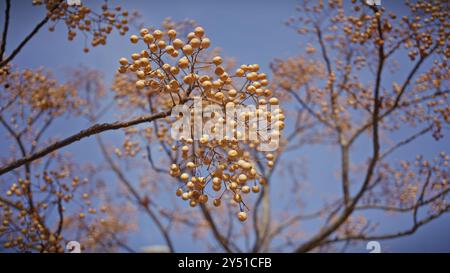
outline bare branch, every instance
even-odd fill
[[[97,140],[103,155],[107,162],[110,166],[113,171],[122,183],[123,183],[130,193],[136,200],[138,205],[143,208],[153,221],[156,225],[158,229],[161,233],[170,251],[171,252],[175,252],[172,241],[169,234],[167,230],[160,221],[155,213],[149,206],[148,202],[145,202],[138,192],[133,186],[116,164],[114,163],[102,141],[101,137],[97,134]]]
[[[0,68],[4,67],[7,64],[15,58],[16,56],[22,49],[38,32],[49,20],[52,12],[57,9],[62,1],[63,0],[60,0],[49,10],[45,18],[38,23],[35,27],[24,39],[13,51],[9,56],[0,62]]]
[[[115,130],[128,127],[147,122],[151,122],[158,119],[168,116],[171,112],[171,110],[166,111],[151,115],[143,116],[126,121],[121,122],[117,121],[113,123],[108,123],[96,124],[75,134],[60,141],[58,141],[34,153],[26,156],[18,160],[13,161],[7,165],[0,168],[0,175],[1,175],[17,168],[25,164],[33,161],[49,154],[63,147],[67,146],[84,138],[101,133],[107,131],[111,130]]]
[[[411,136],[399,142],[387,150],[380,156],[380,160],[383,159],[401,147],[408,144],[416,139],[421,136],[428,132],[432,129],[432,126],[429,126]]]
[[[309,113],[319,121],[328,127],[335,129],[335,126],[319,116],[314,110],[309,107],[303,99],[296,93],[293,90],[289,89],[284,89],[288,92],[299,102],[301,106],[305,108]]]
[[[355,210],[367,210],[372,209],[388,211],[406,213],[404,212],[409,212],[414,210],[419,206],[423,206],[428,204],[444,196],[450,192],[450,188],[445,190],[423,201],[417,202],[414,205],[406,207],[399,207],[383,205],[362,205],[355,208]]]
[[[448,213],[450,210],[450,205],[448,205],[440,212],[429,216],[413,224],[411,228],[398,232],[379,235],[367,236],[362,234],[354,236],[336,237],[336,238],[324,241],[322,244],[336,243],[338,242],[350,240],[384,240],[402,237],[414,234],[420,227],[432,221],[433,220],[438,218],[445,213]]]
[[[0,61],[4,60],[3,59],[3,56],[5,52],[6,46],[7,35],[9,26],[10,14],[11,1],[10,0],[6,0],[5,14],[4,27],[2,35],[2,39],[0,49]]]
[[[296,249],[295,252],[306,252],[311,250],[318,246],[324,240],[343,224],[351,214],[353,212],[354,208],[359,200],[364,194],[371,181],[377,163],[379,158],[380,143],[379,142],[379,124],[380,102],[379,98],[380,94],[381,80],[382,73],[385,61],[384,45],[382,44],[378,46],[378,63],[374,91],[374,105],[373,103],[374,110],[372,118],[373,137],[372,142],[373,151],[371,160],[367,169],[364,181],[360,189],[356,195],[345,208],[341,215],[328,226],[324,228],[317,234]],[[383,33],[380,18],[377,18],[377,26],[380,39],[383,40]]]
[[[411,82],[414,76],[417,72],[423,63],[432,52],[437,49],[436,45],[430,52],[428,55],[422,56],[419,60],[414,66],[408,75],[399,92],[392,107],[390,108],[379,116],[379,120],[381,121],[382,120],[388,116],[397,109],[397,108],[402,105],[400,103],[401,99],[405,93],[407,88]],[[358,129],[349,140],[349,144],[353,143],[358,137],[360,135],[372,126],[372,124],[370,121]]]
[[[210,226],[214,236],[226,252],[230,253],[234,252],[233,251],[230,247],[227,240],[225,238],[220,232],[217,227],[208,209],[204,204],[200,204],[200,208],[204,216],[206,221],[208,222]]]

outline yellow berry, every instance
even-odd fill
[[[238,178],[241,183],[245,183],[247,180],[247,176],[244,174],[240,174]]]
[[[140,31],[140,35],[143,37],[150,32],[149,31],[149,30],[145,28],[142,28]]]
[[[220,178],[216,177],[214,177],[212,181],[213,185],[221,185],[221,181]]]
[[[122,65],[127,65],[128,64],[128,60],[126,58],[122,57],[121,59],[120,57],[119,63]]]
[[[183,181],[187,181],[189,179],[189,175],[186,173],[184,173],[180,175],[180,179]]]
[[[209,47],[211,43],[210,39],[206,38],[203,38],[201,42],[201,48],[207,48]]]
[[[166,47],[166,42],[164,40],[160,40],[159,42],[158,40],[158,47],[161,49],[165,49]]]
[[[172,29],[167,32],[167,33],[170,38],[173,39],[176,37],[177,33],[174,29]]]
[[[146,34],[143,38],[145,42],[149,44],[153,42],[154,41],[154,37],[150,34]]]
[[[219,199],[214,199],[213,201],[213,205],[217,207],[219,207],[221,204],[221,200]]]
[[[164,33],[160,30],[155,30],[153,33],[153,35],[155,39],[159,39],[162,38],[163,34]]]
[[[195,184],[191,181],[190,181],[186,183],[186,187],[189,189],[191,189],[195,188]]]
[[[269,103],[272,105],[277,105],[279,102],[280,101],[276,98],[274,97],[269,99]]]
[[[235,73],[237,75],[235,76],[241,77],[245,75],[245,71],[243,69],[239,68],[240,69],[237,69]]]
[[[176,196],[180,196],[184,193],[183,192],[182,188],[178,188],[176,192]]]
[[[181,197],[182,199],[186,201],[187,200],[189,199],[189,194],[186,192],[184,192]]]
[[[201,27],[196,27],[194,31],[196,37],[197,36],[199,38],[203,37],[204,33],[204,29]]]
[[[215,70],[215,74],[219,76],[221,76],[225,71],[223,67],[219,66],[217,66]]]
[[[195,38],[190,41],[190,45],[194,48],[199,48],[201,44],[201,43],[200,39],[196,38]]]
[[[143,89],[145,86],[145,81],[141,80],[140,80],[136,82],[136,88],[141,89]]]
[[[193,52],[193,47],[190,45],[184,45],[182,49],[184,54],[187,55],[191,55]]]
[[[242,201],[242,196],[241,195],[236,193],[233,198],[234,200],[235,201],[239,203]]]
[[[194,169],[196,166],[196,164],[192,162],[188,162],[186,165],[186,167],[190,169]]]
[[[236,157],[238,154],[239,153],[235,150],[231,150],[228,152],[228,156],[231,157]]]
[[[182,48],[184,44],[182,40],[178,39],[175,39],[172,44],[175,49],[180,49]]]
[[[213,58],[212,61],[215,65],[220,65],[222,62],[222,58],[219,56],[217,56]]]
[[[182,57],[184,58],[179,59],[178,64],[179,67],[181,68],[185,68],[189,66],[189,61],[186,57]]]
[[[131,35],[130,37],[130,41],[134,44],[136,44],[138,42],[139,38],[139,37],[135,35]]]
[[[242,222],[246,221],[247,217],[247,214],[244,212],[239,212],[238,215],[238,219]]]
[[[198,199],[199,203],[203,204],[207,203],[208,199],[208,196],[203,194],[204,195],[200,195]]]

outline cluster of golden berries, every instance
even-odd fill
[[[96,212],[89,208],[86,213],[81,212],[78,217],[70,217],[66,222],[67,226],[72,226],[75,232],[81,232],[85,235],[78,240],[82,248],[83,253],[85,249],[91,252],[114,252],[118,251],[117,240],[126,241],[126,235],[131,231],[136,229],[135,216],[136,211],[134,207],[128,203],[122,204],[118,207],[117,204],[112,204],[110,200],[100,205],[98,211]],[[111,236],[112,233],[116,236]],[[88,217],[90,213],[92,216]]]
[[[0,73],[0,84],[4,87],[5,91],[1,96],[7,101],[11,98],[17,98],[17,103],[25,106],[29,106],[31,111],[44,111],[50,115],[57,116],[69,111],[77,112],[81,106],[86,105],[86,100],[78,96],[76,85],[68,84],[60,84],[56,81],[51,73],[40,68],[41,69],[8,70],[8,73]]]
[[[355,44],[364,44],[371,41],[377,46],[385,45],[386,52],[398,49],[401,44],[407,49],[409,58],[414,61],[418,56],[427,56],[436,46],[440,54],[450,57],[450,47],[448,41],[448,3],[444,1],[403,1],[410,10],[410,14],[399,18],[394,12],[387,12],[383,6],[374,8],[368,6],[362,1],[352,0],[353,13],[346,12],[342,1],[328,1],[328,7],[321,1],[311,6],[306,5],[297,7],[301,14],[300,18],[291,18],[285,23],[289,26],[293,26],[301,34],[317,33],[317,26],[316,22],[317,14],[327,12],[327,16],[331,16],[330,20],[334,25],[320,31],[324,40],[332,39],[340,43],[347,42]]]
[[[8,76],[11,71],[11,65],[9,64],[7,64],[1,68],[0,69],[0,77],[4,79],[7,75]],[[5,87],[8,88],[8,86]]]
[[[126,138],[124,141],[123,146],[124,155],[127,156],[133,157],[140,152],[141,149],[139,145],[140,142],[136,141],[132,141],[130,138]],[[115,153],[122,156],[122,152],[121,150],[117,150],[120,151]]]
[[[436,60],[430,68],[419,75],[415,81],[414,88],[403,96],[403,101],[400,106],[404,108],[403,113],[399,116],[398,125],[407,123],[414,126],[420,123],[424,124],[426,123],[432,125],[433,137],[438,140],[443,137],[443,128],[450,123],[450,107],[448,101],[449,94],[445,87],[450,79],[450,72],[446,66]],[[388,107],[392,107],[395,102],[395,97],[384,100],[384,104]],[[393,90],[397,94],[401,91],[401,86],[394,83]]]
[[[448,14],[449,4],[445,1],[428,1],[418,0],[420,1],[406,2],[412,12],[412,16],[403,16],[402,18],[401,27],[407,30],[403,37],[407,38],[404,44],[406,48],[410,49],[409,56],[413,61],[418,56],[423,56],[429,54],[432,49],[436,46],[439,50],[436,50],[447,58],[450,58],[450,48],[448,34],[450,26],[449,21],[449,12]]]
[[[432,199],[428,213],[438,212],[448,206],[448,197],[441,193],[449,190],[450,183],[450,169],[449,167],[450,157],[446,152],[441,152],[434,159],[428,160],[421,155],[417,156],[415,161],[402,161],[396,166],[392,166],[385,162],[380,170],[380,176],[387,185],[389,190],[384,194],[383,199],[379,201],[392,206],[407,207],[412,206],[416,203],[419,196],[423,195],[423,200]]]
[[[366,14],[362,16],[352,16],[348,17],[348,23],[343,28],[344,33],[349,36],[352,43],[358,43],[362,44],[366,42],[371,39],[373,39],[377,45],[384,45],[384,40],[380,39],[378,33],[378,23],[381,17],[382,11],[377,11],[374,15],[370,15]],[[387,33],[391,31],[392,27],[391,23],[386,19],[383,24],[383,30]]]
[[[176,163],[171,164],[169,173],[182,181],[182,186],[176,190],[176,195],[183,200],[189,201],[189,205],[194,207],[198,204],[203,204],[207,203],[209,199],[206,188],[209,184],[213,192],[218,192],[212,202],[215,207],[221,206],[223,195],[228,192],[230,195],[232,204],[239,204],[240,208],[238,215],[239,220],[245,221],[247,217],[243,208],[246,207],[243,197],[251,192],[256,193],[260,192],[260,185],[264,185],[266,182],[265,178],[261,176],[249,152],[244,150],[237,145],[226,145],[231,143],[223,142],[220,144],[212,142],[208,144],[204,140],[200,140],[205,143],[205,147],[193,145],[185,145],[181,146],[182,156],[183,159]],[[269,153],[266,155],[268,167],[273,166],[273,154]],[[224,149],[227,153],[227,158],[220,154],[220,148]],[[195,147],[199,151],[192,151]],[[202,170],[207,168],[206,172]],[[186,144],[189,144],[189,139]]]
[[[139,35],[132,35],[129,40],[134,44],[141,43],[146,47],[141,52],[131,54],[131,60],[124,57],[119,60],[120,66],[117,72],[128,75],[132,74],[135,78],[135,90],[152,99],[156,97],[162,102],[157,105],[158,110],[166,110],[180,104],[188,107],[191,114],[189,118],[193,124],[200,121],[204,124],[215,120],[215,124],[197,138],[181,136],[173,138],[170,128],[183,117],[181,116],[159,120],[160,126],[155,133],[159,140],[171,147],[171,152],[177,155],[174,162],[169,166],[169,173],[180,181],[182,186],[176,190],[176,195],[189,202],[192,207],[207,203],[211,194],[215,195],[212,202],[214,206],[221,206],[221,199],[230,197],[231,203],[240,207],[238,219],[244,222],[247,218],[244,196],[252,192],[257,193],[266,182],[261,169],[274,167],[275,152],[261,152],[258,145],[280,138],[285,119],[283,111],[279,106],[279,101],[268,87],[269,83],[266,74],[259,72],[258,64],[242,65],[230,73],[224,65],[224,59],[219,56],[209,56],[205,50],[211,46],[211,40],[206,36],[203,27],[196,27],[193,32],[188,33],[186,38],[178,37],[176,29],[163,30],[156,29],[152,31],[146,28],[141,29]],[[192,99],[202,98],[202,109],[208,106],[218,107],[224,114],[226,108],[250,105],[256,106],[240,113],[243,122],[231,121],[232,134],[222,137],[218,136],[221,128],[228,126],[225,118],[203,113],[196,117],[196,106]],[[251,118],[263,118],[267,120],[267,128],[255,128],[257,123],[251,122]],[[252,130],[261,135],[263,129],[267,129],[266,138],[251,138],[248,132]]]
[[[29,179],[19,178],[9,185],[4,196],[0,202],[0,238],[3,248],[24,252],[34,251],[41,252],[65,252],[66,237],[73,238],[70,232],[86,234],[83,238],[83,247],[93,247],[101,241],[104,242],[110,240],[110,233],[120,234],[131,227],[131,223],[120,218],[124,211],[132,212],[125,207],[121,207],[120,211],[115,211],[112,205],[100,198],[104,192],[102,186],[90,184],[89,179],[71,175],[71,168],[63,163],[58,155],[54,160],[62,164],[57,170],[47,171],[33,176]],[[57,216],[49,218],[44,216],[54,211],[58,211]],[[76,206],[68,205],[74,200],[78,200]]]
[[[118,73],[115,73],[112,89],[115,93],[115,100],[117,104],[120,108],[129,112],[129,111],[144,110],[148,109],[148,100],[146,99],[146,95],[151,95],[151,93],[146,94],[142,94],[142,91],[137,89],[135,84],[136,80],[134,75]]]
[[[323,49],[329,57],[334,54],[338,56],[331,67],[325,71],[326,85],[322,88],[307,88],[305,97],[312,104],[317,104],[321,111],[315,114],[321,120],[339,117],[339,127],[343,130],[351,127],[349,109],[367,109],[373,105],[373,90],[363,82],[356,79],[353,74],[367,68],[372,61],[377,61],[378,54],[373,54],[378,47],[383,45],[384,59],[395,58],[405,53],[412,61],[432,55],[433,62],[428,70],[421,73],[414,82],[414,86],[411,91],[402,93],[401,114],[397,112],[393,113],[389,123],[382,124],[385,129],[396,129],[407,123],[414,125],[425,122],[433,125],[433,136],[437,139],[442,137],[441,129],[450,119],[450,110],[447,106],[448,93],[435,90],[445,90],[444,84],[449,79],[448,58],[450,56],[448,12],[448,4],[441,1],[407,1],[403,3],[411,10],[407,16],[401,17],[383,7],[370,7],[363,1],[352,0],[353,12],[344,8],[343,1],[318,2],[299,6],[300,17],[288,19],[287,25],[296,28],[299,33],[314,36],[322,50],[317,51],[320,55]],[[275,83],[286,90],[298,90],[308,80],[314,81],[319,77],[309,77],[300,57],[296,60],[276,61],[273,67]],[[394,83],[391,95],[382,97],[381,108],[388,109],[396,106],[397,97],[403,86]],[[347,95],[344,101],[339,95],[333,102],[326,99],[335,89],[344,90]],[[333,24],[328,27],[319,28],[321,24],[316,20],[323,15],[328,16]],[[387,67],[394,72],[398,71],[398,63],[385,61]],[[308,43],[305,48],[308,53],[314,54],[315,49]],[[307,86],[316,86],[311,83]]]
[[[368,223],[369,225],[367,218],[363,215],[351,215],[343,224],[337,231],[338,236],[343,236],[341,237],[350,236],[357,236],[364,233],[367,229]]]
[[[372,15],[367,14],[361,10],[359,1],[353,0],[355,12],[360,12],[352,16],[341,17],[341,21],[345,23],[343,30],[353,43],[364,43],[370,39],[374,40],[377,45],[382,45],[389,41],[387,48],[390,49],[396,48],[399,44],[403,44],[408,51],[408,55],[411,60],[415,60],[419,56],[426,56],[435,46],[439,48],[440,53],[444,55],[448,58],[450,55],[450,50],[448,42],[448,29],[450,25],[448,23],[448,4],[441,1],[415,1],[413,2],[405,1],[405,5],[409,7],[411,14],[397,19],[397,15],[391,11],[387,16],[384,16],[385,10],[382,6]],[[380,38],[379,29],[383,34],[383,40]]]
[[[16,209],[0,202],[0,209],[2,209],[1,215],[3,220],[0,226],[0,232],[4,240],[3,247],[6,249],[16,249],[22,252],[28,251],[49,252],[64,252],[63,240],[63,236],[58,234],[49,232],[45,226],[41,224],[41,218],[37,217],[36,214],[31,215],[24,210],[22,210],[16,214],[12,211]]]
[[[107,40],[107,36],[116,28],[120,35],[125,35],[129,29],[129,20],[130,15],[128,11],[124,10],[118,5],[114,8],[110,8],[105,2],[101,7],[101,11],[97,12],[92,11],[90,8],[82,4],[78,5],[68,5],[67,1],[55,0],[33,0],[34,5],[44,5],[50,14],[50,19],[53,23],[48,30],[54,31],[57,23],[63,20],[68,29],[68,38],[71,42],[77,35],[77,31],[84,33],[86,38],[89,33],[92,37],[90,43],[94,47],[101,45],[105,45]],[[85,45],[84,52],[89,52],[89,48]]]
[[[45,172],[41,174],[35,175],[34,179],[43,181],[38,187],[37,191],[31,192],[30,188],[37,185],[32,184],[31,180],[27,179],[18,178],[15,183],[11,184],[6,192],[6,197],[13,205],[0,202],[0,214],[2,221],[0,228],[0,237],[4,240],[3,247],[8,249],[14,248],[20,251],[59,252],[64,252],[63,237],[60,231],[52,231],[49,224],[43,216],[49,211],[55,208],[56,204],[59,204],[61,213],[65,212],[63,202],[68,202],[72,200],[74,191],[76,190],[80,181],[78,177],[72,178],[72,185],[60,182],[68,178],[67,170],[63,169],[60,171]],[[30,205],[30,200],[34,200],[34,204]],[[39,195],[47,197],[41,199]]]

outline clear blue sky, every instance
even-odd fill
[[[202,25],[213,42],[212,46],[222,48],[224,55],[237,58],[238,63],[259,63],[262,69],[269,73],[268,65],[275,58],[284,58],[301,53],[299,45],[306,42],[292,30],[284,26],[283,22],[291,16],[295,16],[295,6],[299,3],[293,0],[263,1],[259,0],[195,1],[176,0],[168,1],[127,0],[120,3],[128,10],[138,9],[142,15],[142,20],[148,26],[158,26],[164,18],[171,17],[175,20],[190,18]],[[102,71],[109,83],[118,65],[118,59],[122,56],[129,56],[134,47],[129,43],[128,39],[115,34],[108,38],[108,45],[95,48],[88,54],[81,52],[84,45],[80,35],[73,43],[66,40],[66,31],[63,25],[58,25],[56,32],[52,33],[44,29],[26,46],[14,62],[18,67],[37,67],[44,66],[54,71],[61,77],[63,68],[85,65]],[[424,227],[413,236],[382,243],[383,248],[393,251],[450,251],[450,235],[448,231],[450,220],[447,215],[442,218]],[[12,4],[12,15],[9,48],[17,44],[44,15],[42,7],[33,7],[30,0],[14,0]],[[337,151],[327,149],[317,155],[311,148],[289,156],[308,158],[309,181],[328,181],[334,179],[332,171],[323,171],[324,166],[327,170],[337,170]],[[434,142],[430,137],[424,137],[409,151],[397,154],[398,158],[410,158],[419,152],[432,156],[441,150],[449,151],[448,138],[438,143]],[[81,158],[88,156],[91,160],[100,159],[99,153],[92,153],[92,146],[96,143],[91,139],[67,149]],[[405,227],[410,219],[402,219],[391,216],[374,216],[387,228]],[[145,229],[147,220],[145,220],[140,234],[130,241],[134,248],[139,248],[144,240],[146,244],[161,242],[152,238]],[[81,121],[74,122],[69,125],[62,122],[54,132],[64,136],[76,131],[88,123]],[[181,240],[176,245],[178,251],[190,251],[190,240]],[[330,191],[328,184],[320,182],[316,193]],[[0,21],[3,22],[3,11],[5,3],[0,1]],[[384,3],[388,8],[399,9],[396,4]],[[351,250],[358,251],[365,251],[363,246]],[[120,1],[111,1],[114,5]],[[280,178],[277,184],[283,183]],[[104,118],[111,120],[112,116]]]

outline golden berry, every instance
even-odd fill
[[[130,41],[134,44],[136,44],[138,42],[139,38],[139,37],[135,35],[131,35],[130,37]]]
[[[239,212],[238,215],[238,219],[242,222],[246,221],[247,217],[247,214],[244,212]]]

